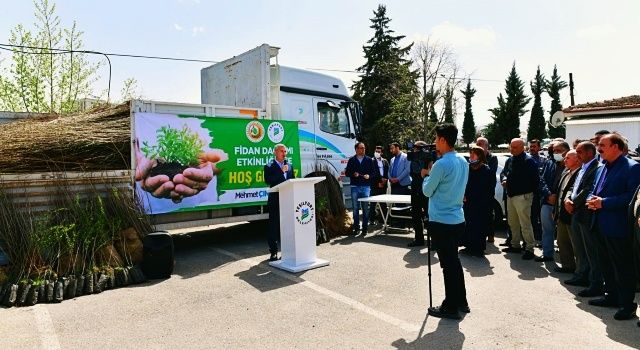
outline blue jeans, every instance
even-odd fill
[[[352,227],[356,230],[360,229],[359,214],[360,205],[362,204],[363,219],[362,224],[363,229],[367,227],[368,223],[368,203],[362,203],[357,200],[361,198],[366,198],[370,196],[370,186],[351,186],[351,199],[352,203],[354,226]]]
[[[553,206],[544,204],[541,206],[540,217],[542,228],[542,248],[544,257],[554,257],[554,251],[555,229],[555,222],[552,216],[553,210]]]

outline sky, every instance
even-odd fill
[[[461,67],[461,77],[470,76],[477,92],[472,101],[476,126],[485,125],[491,121],[489,109],[497,106],[497,95],[504,92],[504,82],[514,62],[521,78],[526,84],[526,94],[531,95],[529,83],[534,77],[537,67],[549,78],[555,64],[562,78],[568,82],[569,73],[573,73],[576,104],[640,94],[640,47],[637,43],[640,32],[640,0],[581,1],[445,0],[402,0],[384,2],[363,0],[286,1],[133,0],[126,1],[54,0],[63,27],[70,27],[74,20],[83,32],[84,49],[104,52],[221,61],[265,43],[281,48],[278,58],[279,64],[292,67],[352,71],[365,62],[362,47],[373,35],[370,20],[379,3],[386,5],[391,28],[398,35],[404,35],[403,45],[428,39],[445,44],[452,48]],[[136,78],[139,92],[146,99],[187,103],[200,103],[200,69],[211,64],[112,57],[112,95],[117,98],[126,78]],[[19,24],[34,29],[34,4],[25,0],[0,0],[3,12],[0,28],[0,43],[8,43],[10,30]],[[359,77],[354,73],[317,70],[342,79],[348,87]],[[108,71],[106,63],[99,71],[100,77],[95,86],[96,91],[106,91]],[[458,104],[457,121],[461,126],[464,110],[464,100]],[[565,107],[570,104],[568,87],[560,94]],[[521,117],[521,130],[526,130],[530,112]],[[551,102],[545,94],[542,106],[547,114]],[[6,51],[0,51],[0,59],[8,63]],[[96,56],[91,59],[97,62],[105,60]]]

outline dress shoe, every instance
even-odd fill
[[[359,229],[353,229],[351,233],[351,235],[355,236],[359,234]]]
[[[510,247],[511,245],[511,241],[508,240],[504,242],[499,244],[499,246]]]
[[[428,308],[428,314],[435,317],[440,318],[445,318],[459,320],[461,319],[461,316],[457,309],[453,309],[453,310],[446,309],[441,306],[435,306],[437,307],[432,307]]]
[[[503,249],[502,248],[502,252],[509,253],[521,253],[522,251],[522,249],[520,248],[512,247],[508,247]]]
[[[575,271],[575,269],[574,268],[562,267],[555,267],[554,270],[555,272],[564,273],[574,273]]]
[[[554,259],[555,258],[551,257],[544,256],[534,257],[534,261],[539,262],[545,262],[554,261]]]
[[[578,294],[577,295],[581,297],[594,297],[601,296],[603,295],[603,291],[601,289],[593,288],[588,288],[578,292]]]
[[[279,260],[277,254],[278,253],[271,253],[270,256],[269,261],[275,261]]]
[[[463,305],[465,306],[460,306],[458,307],[458,311],[464,313],[470,313],[471,311],[468,305]]]
[[[614,319],[619,320],[628,320],[636,317],[637,304],[636,303],[632,303],[632,304],[619,309],[614,315]]]
[[[535,258],[535,256],[533,252],[526,250],[522,256],[522,259],[525,260],[531,260]]]
[[[414,241],[411,242],[406,246],[410,247],[414,247],[423,246],[426,244],[423,242],[418,242],[414,240]]]
[[[568,285],[577,286],[589,287],[589,282],[587,279],[577,278],[573,278],[564,281],[564,284]]]
[[[616,299],[618,299],[610,296],[605,296],[603,297],[591,300],[588,301],[588,304],[593,306],[606,307],[618,307],[618,303]],[[635,314],[635,310],[634,308],[634,312]]]

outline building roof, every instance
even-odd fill
[[[623,97],[610,100],[580,104],[563,109],[563,113],[569,113],[573,114],[585,112],[606,111],[618,112],[619,111],[629,109],[640,109],[640,95],[633,95],[631,96]]]

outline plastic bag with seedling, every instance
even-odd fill
[[[196,167],[199,163],[198,156],[201,154],[204,143],[196,132],[191,131],[185,124],[182,129],[178,129],[168,126],[164,126],[157,130],[157,145],[151,146],[145,141],[140,149],[146,157],[151,160],[155,159],[158,164],[148,173],[151,177],[162,174],[167,175],[169,179],[173,179],[175,175],[179,174],[188,167]]]

